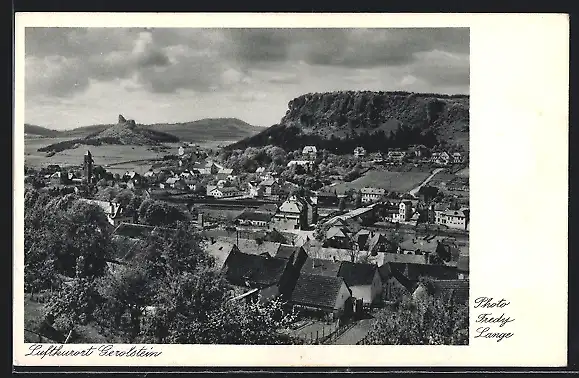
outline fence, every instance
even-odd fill
[[[339,338],[342,334],[355,325],[355,322],[346,322],[338,321],[328,325],[328,327],[324,326],[319,330],[302,333],[299,333],[297,336],[304,340],[308,343],[315,344],[330,344]]]

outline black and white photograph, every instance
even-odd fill
[[[24,201],[24,341],[28,343],[89,344],[469,345],[469,81],[470,77],[469,28],[291,28],[26,27],[25,32]]]

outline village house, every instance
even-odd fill
[[[358,158],[365,157],[366,155],[366,151],[363,147],[359,146],[354,149],[354,156]]]
[[[282,192],[281,187],[277,179],[271,177],[266,179],[259,184],[259,186],[263,187],[264,192],[264,196],[271,197],[275,197],[279,196]]]
[[[317,198],[317,202],[318,206],[329,206],[333,207],[334,206],[338,206],[339,202],[339,200],[338,196],[336,192],[323,191],[319,191],[316,196]]]
[[[407,157],[407,153],[406,151],[394,150],[389,150],[387,156],[387,160],[392,163],[401,163]]]
[[[365,248],[371,255],[375,255],[381,252],[395,252],[394,249],[395,247],[385,234],[378,232],[371,231],[368,239]]]
[[[363,306],[371,306],[379,301],[382,290],[382,280],[377,266],[372,264],[357,263],[342,261],[338,273],[338,277],[341,277],[350,289],[354,298],[363,300]]]
[[[239,225],[261,227],[269,227],[270,222],[273,217],[273,214],[264,212],[258,212],[251,210],[246,209],[240,214],[236,218],[236,220]]]
[[[254,181],[252,181],[247,184],[248,188],[248,192],[249,196],[255,198],[259,198],[263,196],[265,192],[265,188]]]
[[[351,291],[353,298],[362,300],[364,306],[369,306],[378,300],[382,289],[382,281],[377,266],[372,264],[349,262],[351,261],[328,260],[317,258],[308,258],[305,262],[301,270],[302,274],[332,277],[341,277]]]
[[[233,173],[233,170],[234,169],[221,167],[217,172],[217,175],[219,179],[225,179],[230,177]]]
[[[281,244],[278,249],[274,257],[284,259],[289,261],[293,268],[297,270],[298,273],[302,268],[308,258],[308,255],[303,247],[299,246],[285,244]]]
[[[402,200],[399,204],[399,210],[396,218],[395,221],[402,222],[406,222],[411,220],[413,214],[413,210],[412,201],[408,200]]]
[[[341,277],[337,277],[305,274],[301,273],[289,298],[289,303],[296,308],[321,311],[329,315],[332,319],[336,319],[345,314],[348,314],[352,309],[352,292]]]
[[[310,160],[315,160],[317,156],[317,150],[316,146],[305,146],[302,151],[302,155]]]
[[[281,229],[305,229],[309,226],[308,219],[308,204],[302,197],[292,196],[285,201],[279,208],[277,213],[274,216],[274,224]]]
[[[226,241],[216,240],[215,241],[206,243],[205,248],[208,254],[215,258],[216,266],[220,269],[224,267],[225,262],[229,256],[233,252],[239,252],[237,245]]]
[[[290,168],[295,165],[301,166],[303,168],[307,171],[309,171],[315,162],[308,160],[293,160],[287,163],[287,167]]]
[[[361,202],[364,203],[369,203],[377,201],[383,197],[386,193],[386,189],[380,188],[365,187],[360,190],[361,196]]]
[[[453,154],[452,152],[452,162],[456,164],[459,164],[463,162],[464,161],[464,157],[462,153],[458,152],[454,152]]]
[[[289,296],[293,285],[297,280],[296,274],[292,269],[288,269],[289,261],[267,255],[255,255],[243,253],[233,249],[224,263],[222,271],[226,279],[231,285],[248,289],[258,289],[259,293],[259,300],[264,303],[281,295]]]
[[[211,196],[215,198],[229,198],[236,197],[241,195],[241,192],[235,187],[221,187],[223,188],[216,187],[211,190],[208,194],[208,196]]]
[[[435,152],[431,154],[431,160],[430,158],[431,163],[444,166],[448,165],[451,161],[451,156],[445,151],[441,151],[443,152]]]
[[[345,227],[336,225],[329,228],[326,233],[324,242],[323,247],[339,248],[352,248],[351,232]]]
[[[454,210],[448,209],[435,211],[435,224],[442,225],[455,229],[467,230],[467,227],[469,223],[469,208],[462,208],[458,210]]]
[[[88,199],[81,198],[80,201],[100,207],[104,212],[106,216],[108,221],[111,225],[116,226],[124,222],[131,222],[132,218],[123,215],[123,210],[120,204],[116,202],[108,201],[104,201]]]
[[[410,146],[409,147],[408,152],[418,158],[426,157],[427,156],[429,151],[427,147],[423,145],[412,145]]]
[[[447,182],[443,182],[441,185],[447,190],[452,191],[469,191],[469,179],[465,177],[456,177],[451,180],[452,181]]]

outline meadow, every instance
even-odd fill
[[[395,172],[379,169],[381,170],[371,170],[369,171],[361,177],[351,182],[345,182],[334,185],[329,189],[333,191],[335,189],[338,194],[342,194],[349,189],[359,190],[364,187],[370,187],[383,188],[389,191],[399,192],[400,193],[409,191],[417,186],[431,174],[427,172]]]
[[[79,147],[59,152],[51,156],[47,156],[46,152],[39,152],[37,149],[51,144],[72,139],[70,138],[26,136],[24,144],[25,160],[25,164],[32,167],[40,167],[54,164],[63,166],[70,165],[82,165],[83,157],[87,150],[90,150],[95,164],[104,166],[114,164],[116,164],[106,169],[112,172],[117,173],[124,172],[128,170],[134,170],[139,173],[145,173],[152,165],[146,160],[162,159],[163,156],[169,154],[177,154],[180,143],[176,143],[166,144],[167,149],[163,151],[156,151],[147,146],[111,145],[92,146],[80,145]],[[196,143],[203,148],[216,148],[220,145],[227,145],[230,141],[217,141],[205,141]]]

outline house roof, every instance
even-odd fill
[[[316,146],[305,146],[303,149],[302,153],[313,153],[317,152],[317,150]]]
[[[119,214],[120,208],[120,204],[115,202],[102,201],[98,200],[86,199],[82,198],[78,200],[80,201],[98,206],[102,208],[105,213],[109,216],[113,218],[117,216]]]
[[[435,253],[439,242],[443,242],[447,245],[449,245],[447,238],[437,236],[429,235],[425,238],[423,237],[413,238],[407,239],[400,243],[400,248],[405,251],[412,251],[421,250],[419,251]]]
[[[393,269],[391,266],[390,271],[390,276],[397,280],[400,284],[410,292],[414,291],[417,285],[417,282],[409,279],[398,269]]]
[[[289,245],[285,244],[280,244],[276,254],[275,255],[276,258],[290,259],[294,253],[298,253],[302,247]]]
[[[365,187],[360,190],[362,194],[379,195],[384,195],[386,192],[386,190],[382,188],[375,188],[369,187]]]
[[[324,259],[316,258],[312,258],[308,257],[301,270],[302,273],[307,274],[329,276],[337,277],[341,266],[341,261],[336,261]]]
[[[349,231],[344,227],[333,226],[328,229],[328,230],[326,234],[326,238],[329,239],[336,237],[339,238],[347,238],[349,233]]]
[[[242,252],[247,254],[258,255],[268,254],[270,256],[276,256],[276,255],[281,243],[265,241],[259,243],[254,239],[230,237],[218,237],[218,240],[225,241],[237,245],[238,249]]]
[[[173,184],[177,182],[181,178],[177,177],[171,177],[166,180],[167,185],[168,184]]]
[[[233,173],[233,169],[227,168],[221,168],[218,172],[218,174],[225,174],[229,175]]]
[[[432,282],[436,294],[441,294],[445,292],[451,292],[455,297],[457,299],[462,302],[468,301],[469,293],[469,280],[436,280]]]
[[[294,199],[288,199],[280,206],[279,210],[282,212],[297,213],[301,213],[302,209],[303,209],[304,205],[301,201]]]
[[[271,186],[277,183],[276,179],[270,177],[261,182],[259,185],[264,186]]]
[[[380,253],[377,255],[382,256],[381,265],[388,263],[411,264],[418,264],[423,265],[427,264],[425,255],[406,254],[392,253]]]
[[[379,252],[384,252],[382,251],[378,251],[376,250],[379,245],[384,243],[390,245],[390,242],[384,233],[376,232],[370,238],[367,242],[368,246],[368,250],[372,252],[372,251]]]
[[[229,256],[225,263],[225,275],[229,282],[235,285],[245,286],[246,281],[250,286],[267,287],[279,283],[287,264],[286,260],[273,257],[268,257],[260,255],[255,255],[247,254],[234,250]]]
[[[324,191],[320,191],[317,193],[317,197],[328,197],[337,198],[337,194],[334,192]]]
[[[207,243],[205,248],[208,253],[215,258],[217,267],[221,268],[227,259],[229,255],[236,247],[233,243],[218,240],[214,243]]]
[[[341,277],[336,277],[316,275],[306,274],[301,274],[298,279],[294,288],[291,294],[290,301],[297,304],[319,308],[330,309],[334,309],[337,301],[337,297],[344,282]]]
[[[378,266],[372,264],[358,263],[354,263],[346,261],[342,261],[339,269],[338,276],[342,277],[346,283],[349,287],[356,286],[367,285],[371,285],[373,281],[374,276]]]
[[[244,210],[241,214],[237,216],[237,219],[247,220],[252,221],[256,221],[269,222],[273,216],[273,213],[258,212],[250,210]]]
[[[224,187],[222,188],[215,188],[212,190],[210,191],[212,192],[217,190],[223,193],[230,193],[239,192],[239,190],[235,187]]]
[[[278,208],[278,205],[274,204],[264,204],[255,210],[257,212],[266,212],[273,213],[277,212]]]
[[[429,277],[440,280],[441,279],[456,279],[458,276],[458,272],[456,268],[450,266],[429,264],[395,263],[389,263],[390,269],[397,269],[401,272],[405,272],[408,267],[408,271],[407,278],[413,281],[417,281],[421,277]]]

